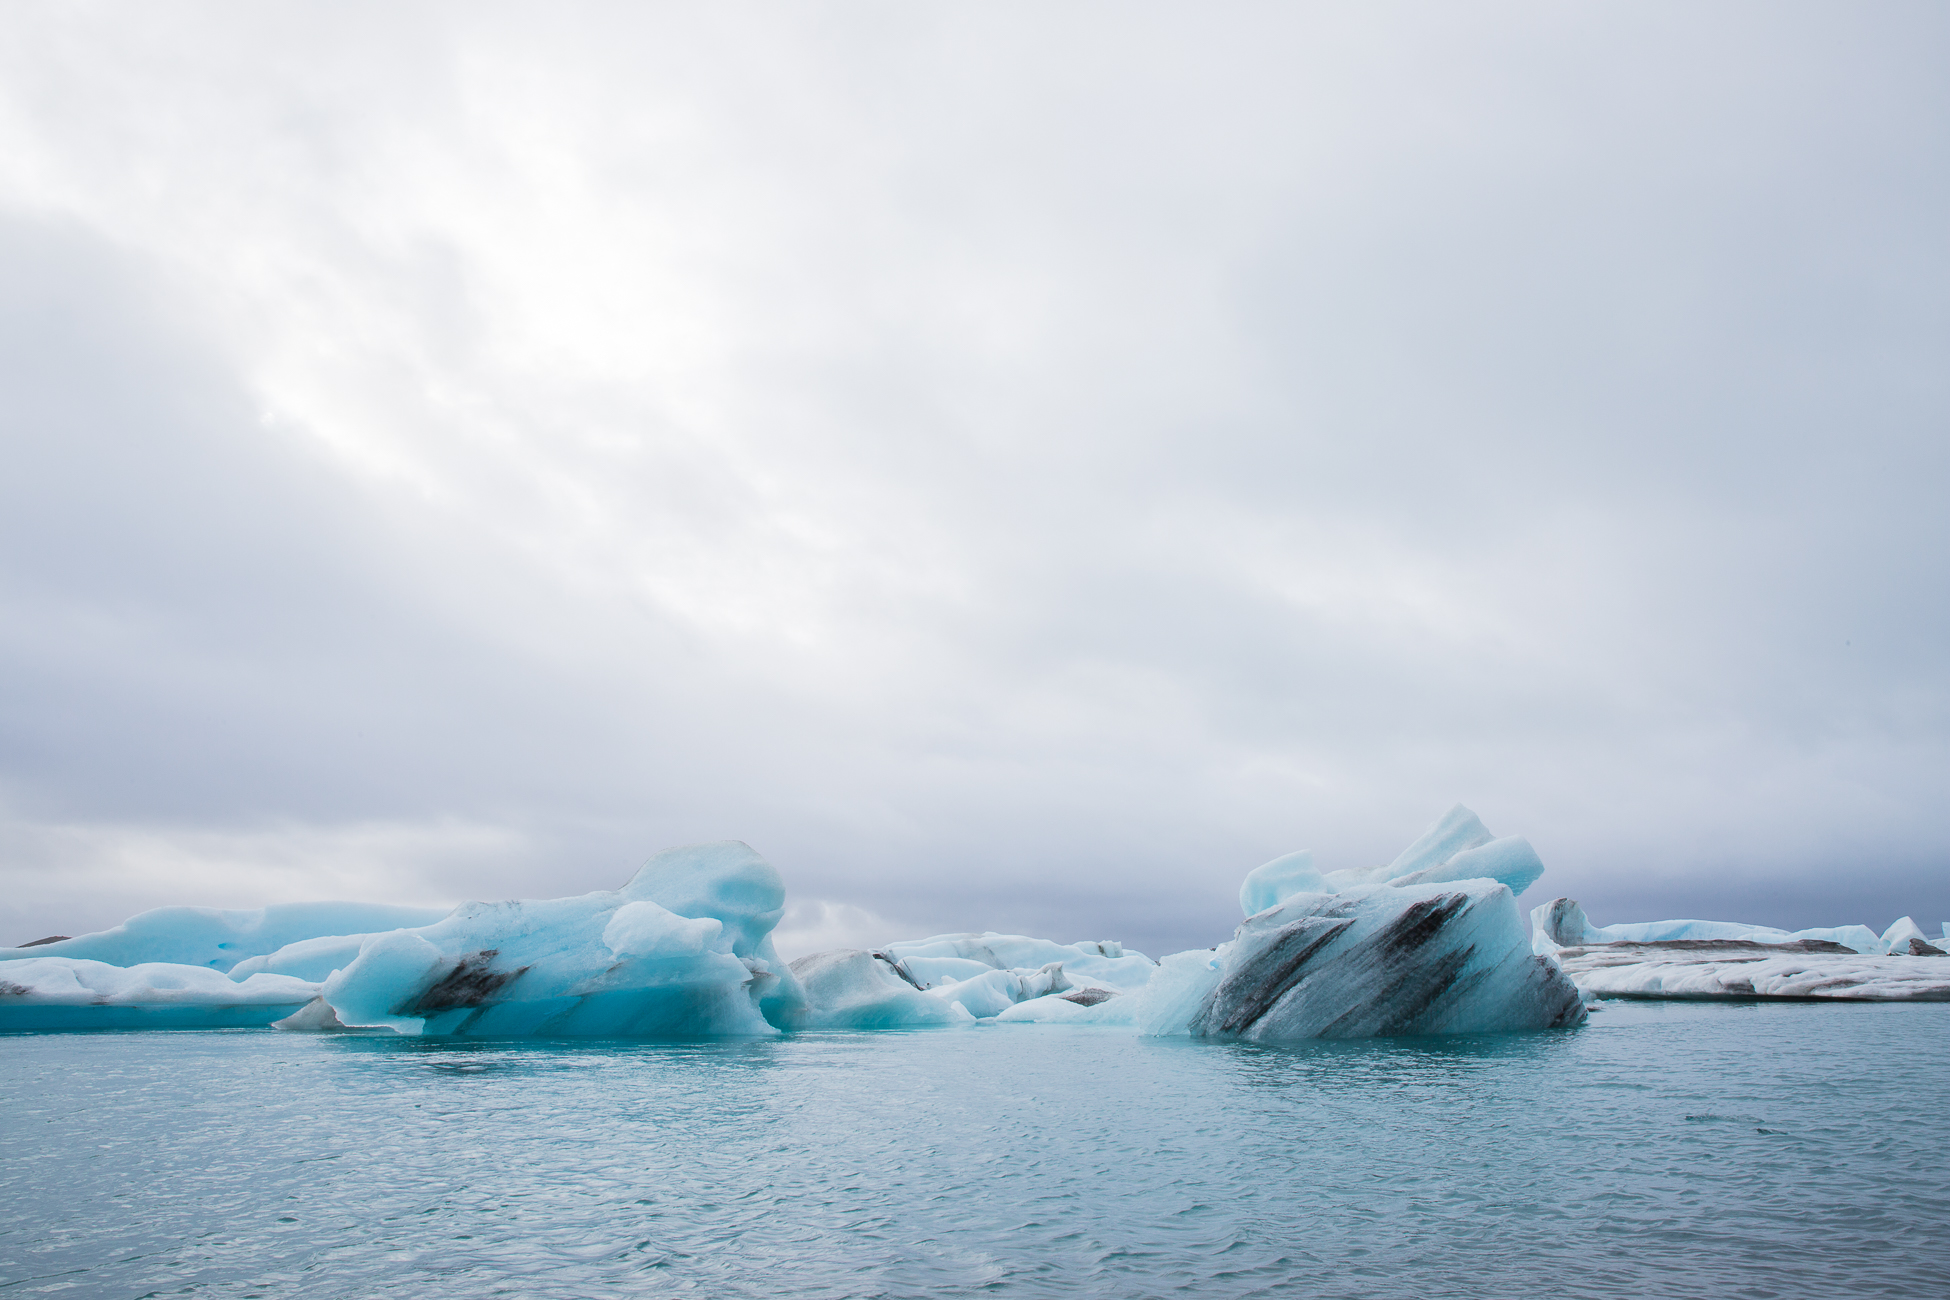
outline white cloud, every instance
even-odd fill
[[[1140,946],[1206,941],[1240,872],[1306,842],[1337,862],[1381,860],[1456,797],[1540,843],[1555,871],[1594,897],[1660,907],[1640,880],[1708,907],[1715,879],[1766,870],[1831,882],[1841,859],[1891,864],[1848,898],[1941,890],[1933,792],[1947,772],[1943,583],[1941,343],[1942,19],[1918,7],[1844,16],[1812,8],[1318,7],[1212,15],[1160,7],[778,10],[264,7],[250,12],[22,7],[0,65],[0,201],[12,265],[10,371],[0,665],[17,683],[2,769],[33,825],[196,828],[475,825],[513,836],[497,871],[608,887],[661,843],[738,835],[777,860],[796,889],[947,927],[1115,929]]]

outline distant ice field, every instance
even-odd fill
[[[511,1042],[239,1030],[0,1035],[0,1295],[12,1297],[759,1297],[1501,1297],[1850,1297],[1940,1294],[1950,1253],[1950,1005],[1607,1003],[1581,1028],[1537,1033],[1264,1046],[1000,1023],[950,1032],[804,1033],[777,1039],[689,1043]]]

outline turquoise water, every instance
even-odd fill
[[[1898,1296],[1944,1291],[1950,1258],[1950,1006],[1611,1004],[1578,1031],[1278,1048],[1157,1040],[1032,1026],[680,1045],[450,1042],[247,1030],[0,1037],[0,1296],[409,1297],[537,1296],[1110,1297]]]

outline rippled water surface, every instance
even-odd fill
[[[463,1043],[249,1031],[0,1037],[0,1295],[98,1297],[845,1296],[1814,1297],[1940,1294],[1950,1256],[1950,1006],[1694,1005],[1607,1006],[1585,1029],[1537,1035],[1273,1048],[1157,1040],[1031,1026],[688,1045]]]

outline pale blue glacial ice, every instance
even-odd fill
[[[342,1027],[389,1027],[400,1033],[494,1037],[767,1035],[804,1001],[798,982],[773,948],[771,933],[784,910],[784,886],[775,869],[745,844],[729,841],[667,850],[655,856],[623,889],[564,899],[465,904],[439,923],[367,938],[354,961],[325,980],[320,995]]]
[[[1513,893],[1535,881],[1544,868],[1526,840],[1494,838],[1469,809],[1457,806],[1388,866],[1320,873],[1307,852],[1284,855],[1249,873],[1239,895],[1247,919],[1229,943],[1151,963],[1103,945],[1060,946],[1008,936],[968,935],[890,945],[880,952],[806,958],[793,966],[807,985],[811,1021],[837,1027],[897,1024],[904,1009],[919,1017],[910,1024],[940,1022],[928,999],[952,1001],[979,1019],[1115,1027],[1156,1035],[1186,1034],[1268,1040],[1544,1028],[1578,1023],[1585,1016],[1581,997],[1552,961],[1532,955]]]
[[[1280,1039],[1539,1028],[1576,1022],[1583,1006],[1554,964],[1530,954],[1513,897],[1543,870],[1527,841],[1494,838],[1469,810],[1457,806],[1388,866],[1319,873],[1308,854],[1289,854],[1250,874],[1240,894],[1247,919],[1230,942],[1153,961],[1110,940],[1070,944],[996,933],[951,934],[781,962],[770,939],[786,899],[778,872],[742,842],[695,845],[659,853],[622,889],[563,899],[468,903],[437,919],[376,932],[318,933],[330,918],[363,928],[381,913],[340,904],[234,913],[169,908],[72,944],[143,941],[208,964],[155,968],[113,995],[128,1004],[147,996],[189,1018],[198,1004],[236,1024],[246,989],[309,1001],[281,1024],[298,1029],[384,1029],[406,1034],[511,1037],[761,1035],[799,1029],[944,1027],[989,1021],[1094,1025],[1141,1033]],[[0,967],[27,975],[0,988],[0,1023],[24,1028],[51,1007],[85,1017],[79,957],[32,948]],[[280,1005],[251,1000],[266,1018]],[[235,962],[226,981],[214,962]]]
[[[247,959],[269,955],[292,944],[321,937],[356,936],[430,924],[445,916],[449,909],[338,901],[287,903],[247,911],[173,905],[143,912],[108,930],[19,948],[0,948],[0,960],[60,957],[85,959],[123,967],[146,963],[188,965],[226,973]]]

